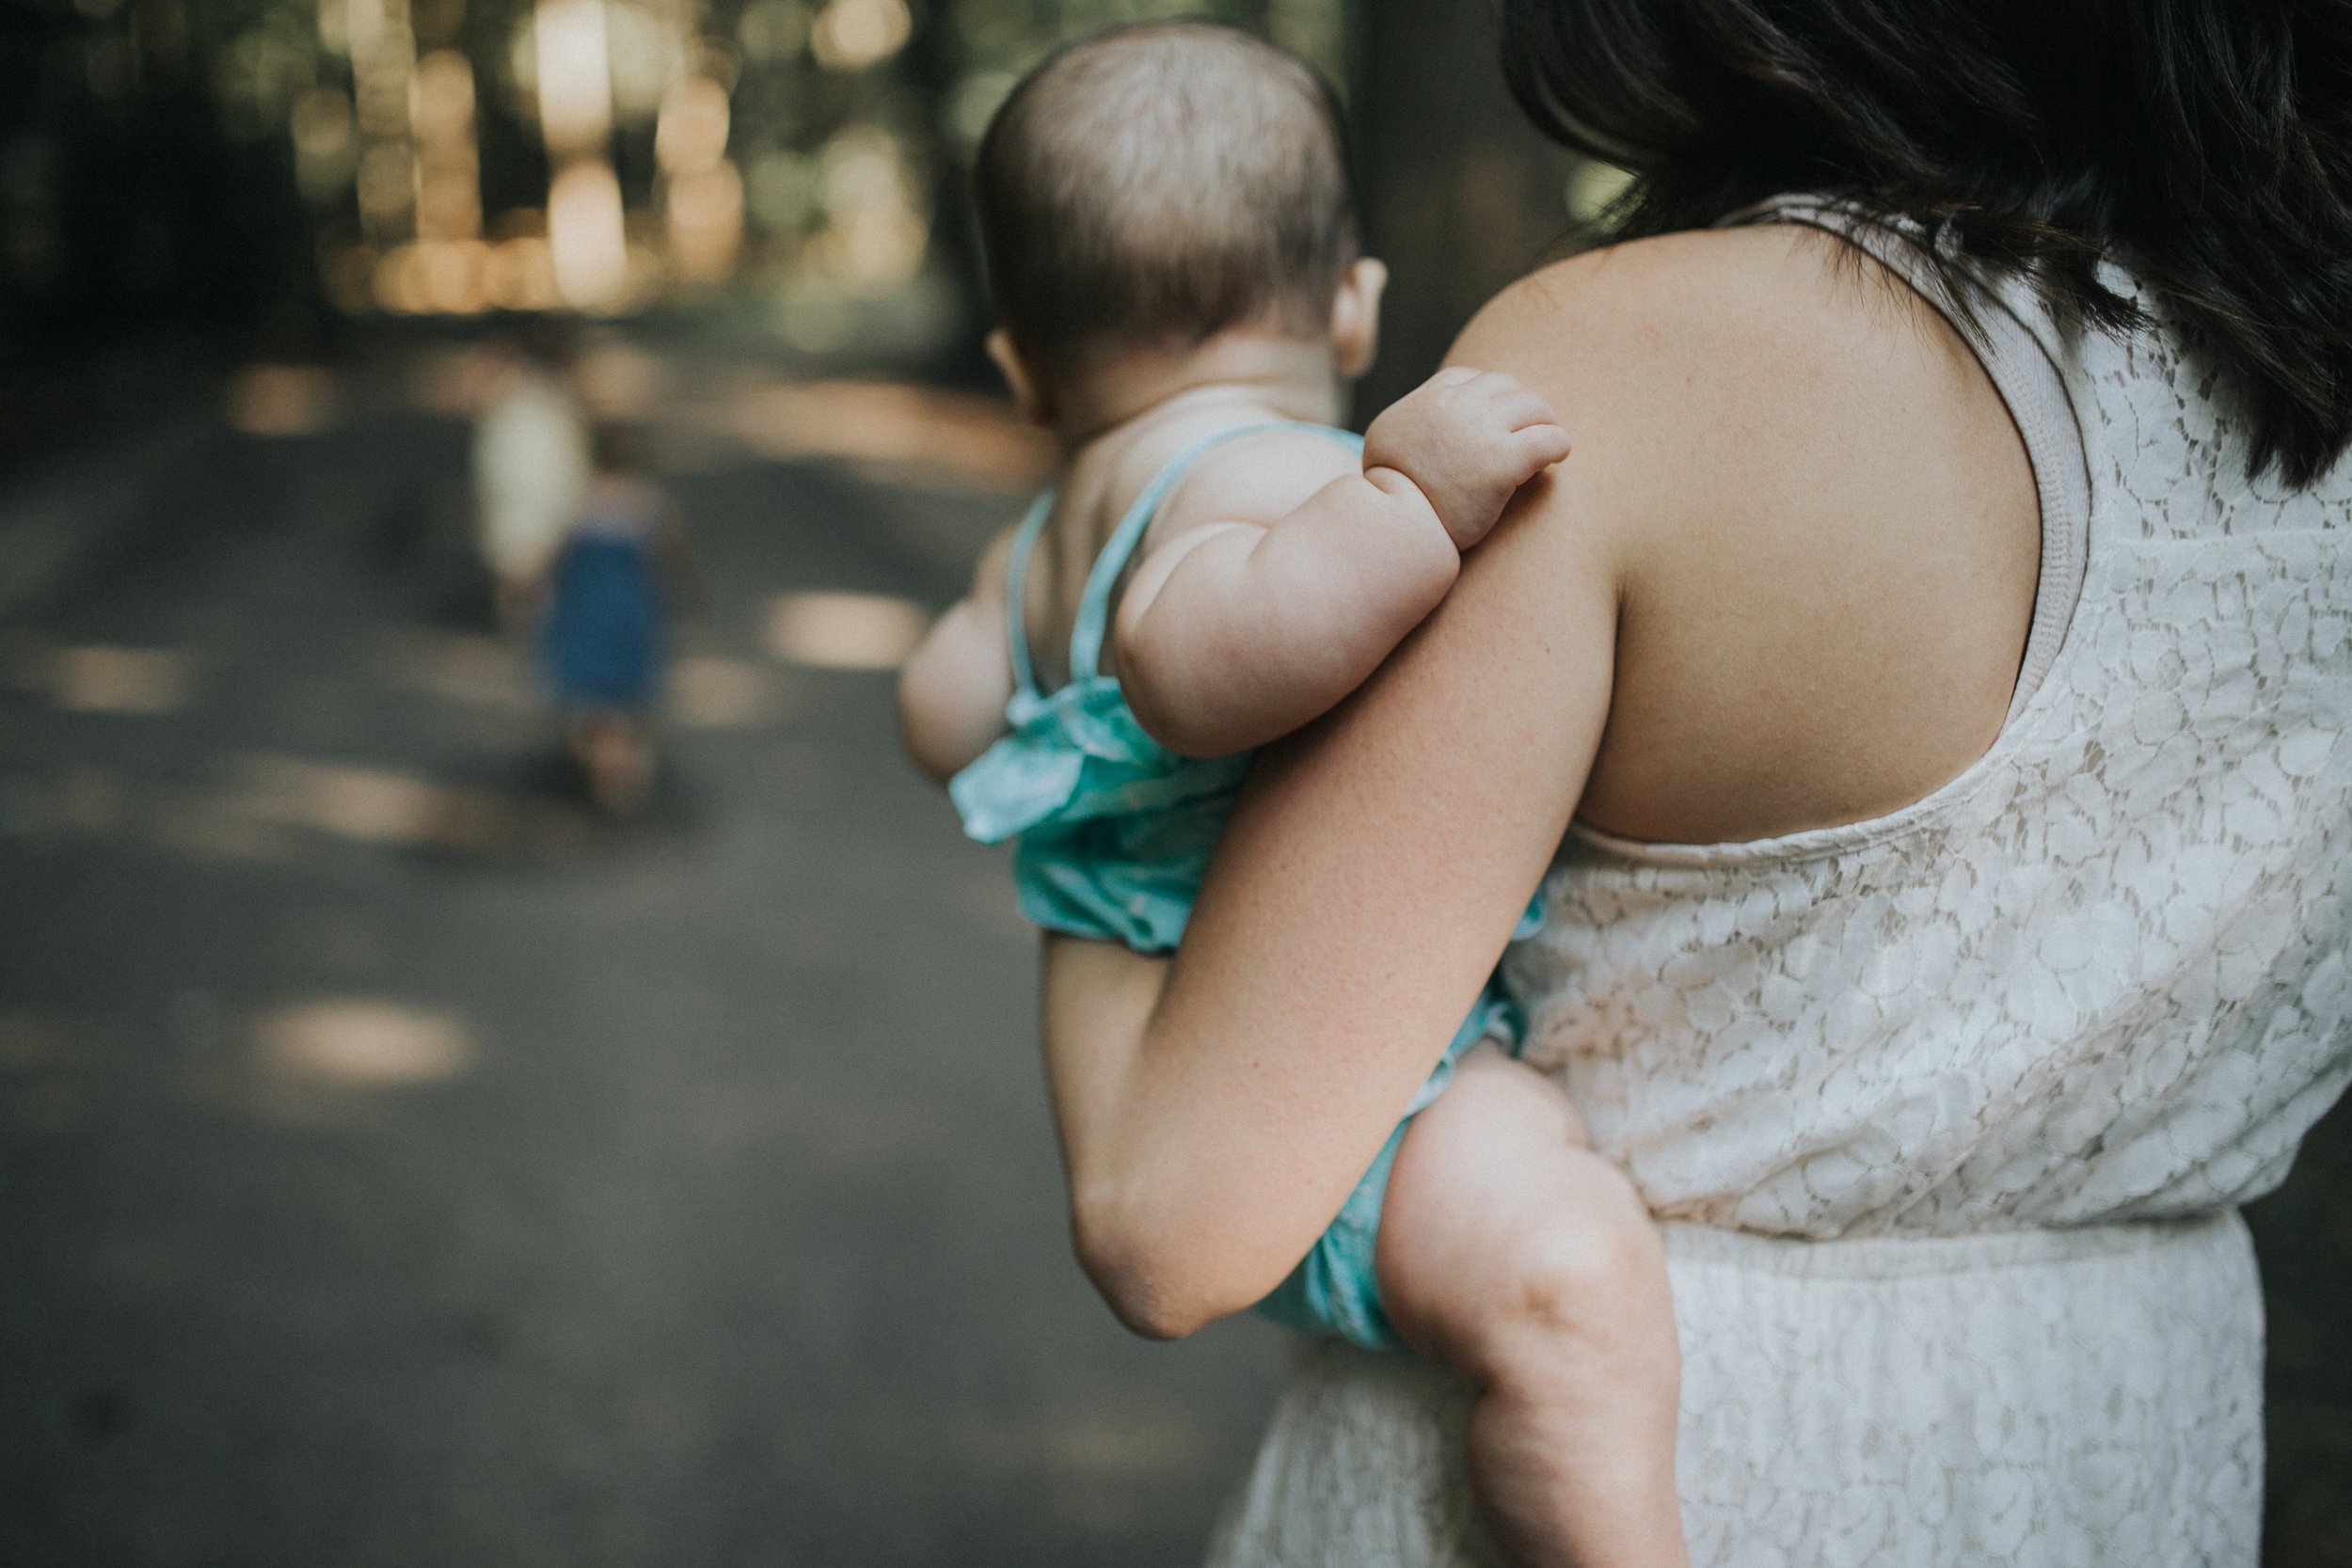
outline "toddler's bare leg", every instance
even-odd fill
[[[574,721],[571,736],[573,749],[587,776],[592,797],[600,808],[616,816],[633,813],[644,804],[651,782],[652,754],[641,724],[625,715],[600,714]]]
[[[1624,1175],[1587,1148],[1571,1103],[1548,1079],[1485,1044],[1466,1057],[1447,1091],[1414,1119],[1398,1152],[1382,1213],[1376,1265],[1386,1310],[1401,1336],[1417,1350],[1465,1376],[1481,1391],[1469,1427],[1471,1478],[1502,1546],[1527,1568],[1675,1568],[1687,1561],[1672,1474],[1679,1367],[1669,1291],[1657,1231]]]

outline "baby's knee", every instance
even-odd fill
[[[1575,1375],[1597,1357],[1616,1362],[1629,1355],[1645,1356],[1672,1342],[1671,1301],[1660,1235],[1629,1182],[1597,1157],[1581,1153],[1545,1226],[1524,1231],[1493,1260],[1484,1354],[1499,1373]]]
[[[1625,1215],[1613,1204],[1583,1204],[1573,1217],[1563,1214],[1561,1223],[1524,1236],[1501,1267],[1499,1314],[1540,1329],[1571,1328],[1611,1312],[1614,1305],[1643,1292],[1641,1287],[1662,1263],[1657,1234],[1645,1218]]]

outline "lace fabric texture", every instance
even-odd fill
[[[1526,1056],[1569,1088],[1598,1148],[1622,1164],[1665,1221],[1685,1358],[1681,1464],[1686,1520],[1700,1568],[1790,1563],[2254,1564],[2260,1479],[2260,1294],[2233,1208],[2271,1189],[2352,1071],[2352,462],[2303,493],[2246,476],[2245,449],[2210,400],[2210,374],[2159,330],[2122,337],[2064,332],[2012,291],[2002,301],[2054,366],[2080,434],[2090,499],[2081,598],[2043,676],[1984,759],[1934,796],[1885,819],[1739,846],[1645,846],[1577,832],[1546,883],[1546,927],[1512,950],[1502,973],[1530,1019]],[[1457,1463],[1463,1394],[1432,1370],[1310,1350],[1210,1561],[1218,1568],[1483,1563]]]
[[[2010,1568],[2083,1568],[2095,1564],[2254,1564],[2258,1554],[2261,1322],[2249,1246],[2234,1215],[2154,1226],[1823,1245],[1684,1227],[1666,1230],[1686,1360],[1678,1481],[1693,1562],[1776,1568],[2000,1564]],[[1462,1458],[1470,1390],[1429,1364],[1325,1341],[1300,1341],[1291,1381],[1250,1479],[1223,1522],[1210,1561],[1295,1568],[1506,1568],[1476,1520]]]

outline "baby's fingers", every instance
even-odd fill
[[[1557,423],[1557,417],[1549,402],[1518,379],[1504,372],[1486,372],[1474,375],[1474,384],[1466,388],[1466,394],[1482,400],[1492,414],[1508,421],[1513,428],[1537,423]]]
[[[1538,394],[1523,388],[1517,388],[1505,395],[1497,397],[1490,405],[1490,414],[1507,430],[1518,431],[1539,425],[1558,426],[1558,417],[1549,403]]]
[[[1523,475],[1529,478],[1569,456],[1572,449],[1568,432],[1556,423],[1546,420],[1515,430],[1508,438],[1508,449],[1517,460]]]

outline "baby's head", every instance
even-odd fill
[[[997,331],[990,346],[1025,395],[1066,386],[1124,357],[1188,355],[1229,332],[1253,332],[1330,346],[1340,374],[1359,374],[1371,356],[1382,270],[1362,258],[1340,110],[1327,84],[1297,58],[1234,28],[1190,22],[1124,27],[1075,43],[1052,55],[1019,85],[993,121],[979,149],[974,185]]]

